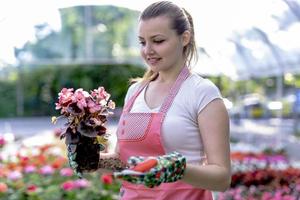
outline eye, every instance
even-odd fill
[[[164,42],[164,40],[155,40],[154,43],[159,44]]]
[[[146,42],[145,44],[145,41],[139,41],[140,45],[145,46]]]

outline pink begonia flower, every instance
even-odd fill
[[[75,188],[79,188],[78,189],[90,187],[91,184],[88,180],[84,179],[78,179],[74,181],[74,184]]]
[[[66,191],[70,191],[76,189],[75,185],[73,181],[67,181],[61,184],[61,188]]]
[[[102,100],[108,100],[110,98],[110,94],[105,91],[104,87],[98,87],[98,89],[94,89],[91,94],[93,97],[96,97],[98,103],[99,102]]]
[[[65,177],[69,177],[73,175],[73,170],[70,168],[62,168],[60,171],[60,175]]]
[[[40,170],[40,174],[45,175],[52,175],[54,172],[55,171],[53,167],[49,165],[45,165],[47,166],[43,166]]]
[[[25,167],[24,170],[25,173],[31,173],[36,172],[37,168],[33,165],[29,165]]]
[[[57,111],[59,109],[67,106],[74,101],[73,98],[73,90],[74,90],[73,88],[67,89],[68,88],[63,88],[59,94],[58,93],[59,97],[59,101],[60,102],[56,103],[56,107]]]
[[[81,88],[80,88],[76,90],[74,94],[75,101],[77,102],[77,105],[79,109],[84,110],[85,107],[87,107],[86,97],[87,99],[89,96],[89,94]]]
[[[7,177],[8,179],[13,181],[21,179],[23,176],[21,172],[17,171],[13,171],[9,173]]]
[[[94,113],[100,111],[102,108],[100,105],[96,104],[93,100],[89,99],[88,100],[87,105],[89,109],[89,110],[90,113]]]

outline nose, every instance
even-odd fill
[[[145,45],[143,50],[146,55],[151,54],[155,53],[154,52],[152,46],[149,44],[147,44]]]

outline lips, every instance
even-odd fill
[[[152,65],[153,65],[157,63],[162,59],[160,58],[147,58],[148,63]]]

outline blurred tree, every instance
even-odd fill
[[[107,59],[124,57],[130,55],[132,48],[138,48],[138,42],[135,36],[135,29],[137,22],[139,12],[124,8],[112,6],[77,6],[60,9],[62,27],[58,33],[50,27],[48,23],[40,24],[35,26],[36,32],[36,42],[28,42],[21,48],[15,48],[15,54],[17,59],[22,62],[33,62],[48,59],[62,59],[73,60],[80,59],[84,61],[90,59],[96,60],[103,59]]]

